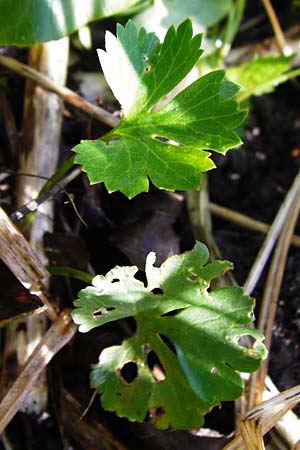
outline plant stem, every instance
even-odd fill
[[[93,117],[111,127],[115,127],[118,123],[119,119],[104,109],[89,102],[79,95],[67,87],[57,85],[50,79],[36,70],[25,64],[23,64],[12,58],[0,54],[0,64],[20,75],[34,82],[44,89],[56,94],[66,102],[71,104],[77,108],[84,111]]]
[[[299,198],[295,197],[289,212],[287,220],[283,228],[273,256],[266,284],[262,301],[258,323],[258,328],[265,336],[265,345],[270,351],[272,335],[272,330],[274,322],[278,298],[280,291],[284,270],[293,231],[299,214],[300,206]],[[255,404],[259,404],[262,400],[268,366],[268,358],[262,364],[259,370],[251,376],[249,395],[249,408],[253,407]]]
[[[228,208],[219,205],[214,203],[209,203],[209,208],[212,214],[223,219],[240,226],[247,229],[261,233],[267,234],[271,226],[265,223],[254,219],[246,215],[240,213]],[[300,236],[293,234],[291,242],[295,247],[300,247]]]
[[[272,26],[273,28],[277,43],[280,50],[282,54],[286,54],[286,55],[291,53],[289,48],[286,44],[286,42],[280,24],[273,7],[270,0],[262,0],[262,2],[265,8]]]
[[[300,195],[300,171],[299,171],[288,193],[277,214],[275,219],[263,244],[251,269],[246,281],[244,285],[244,291],[246,295],[251,295],[261,274],[270,255],[272,251],[276,241],[281,231],[286,219],[286,217],[292,206],[295,198]]]

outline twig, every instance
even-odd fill
[[[244,285],[244,291],[246,295],[250,295],[253,291],[260,276],[271,253],[277,239],[286,219],[286,217],[293,204],[294,199],[299,195],[300,191],[300,171],[299,171],[287,195],[278,212],[274,221],[262,246],[251,269],[246,281]]]
[[[209,202],[209,208],[212,213],[218,217],[233,223],[247,229],[265,234],[267,234],[271,226],[265,223],[254,219],[246,215],[240,213],[228,208]],[[296,235],[293,235],[291,241],[292,244],[297,247],[300,247],[300,236]]]
[[[265,336],[265,345],[270,350],[272,333],[275,316],[277,303],[289,248],[292,235],[299,214],[300,206],[299,200],[296,196],[292,205],[286,222],[283,228],[274,253],[265,287],[258,323],[258,328]],[[250,379],[249,396],[249,408],[253,407],[255,404],[259,404],[262,400],[268,366],[268,358],[262,364],[259,370],[253,374]]]
[[[33,69],[29,66],[21,63],[14,59],[0,54],[0,64],[26,78],[29,79],[38,85],[47,90],[56,94],[66,102],[71,104],[77,108],[84,111],[93,117],[111,127],[115,127],[118,123],[119,119],[104,109],[89,102],[69,88],[57,85],[50,79],[46,76]]]
[[[265,401],[249,411],[241,418],[240,423],[243,436],[247,439],[249,435],[253,445],[256,441],[256,446],[248,446],[243,443],[242,435],[238,434],[231,442],[225,446],[223,450],[241,450],[245,448],[253,449],[257,450],[264,447],[261,446],[263,437],[271,428],[275,426],[278,422],[285,414],[289,414],[294,406],[300,401],[300,385],[299,385],[281,393],[270,399]],[[299,428],[296,433],[298,434],[292,437],[296,440],[299,435]],[[295,445],[296,442],[289,442],[290,445]]]
[[[284,54],[291,54],[291,52],[289,48],[286,44],[286,42],[279,22],[273,7],[270,0],[262,0],[262,2],[265,8],[272,26],[273,28],[277,43],[279,48],[283,55]]]
[[[21,373],[3,399],[0,405],[0,435],[21,407],[25,399],[32,389],[36,382],[40,374],[53,357],[63,346],[67,344],[74,335],[77,329],[76,325],[72,321],[69,311],[64,310],[57,318],[40,342],[28,360]]]
[[[53,321],[57,316],[57,315],[51,301],[45,293],[44,285],[42,281],[50,276],[48,272],[41,263],[28,242],[10,220],[2,208],[0,206],[0,221],[1,225],[0,230],[0,257],[26,289],[28,289],[31,294],[38,296],[47,307],[46,313]]]

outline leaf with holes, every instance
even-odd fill
[[[227,261],[208,262],[208,251],[203,244],[197,243],[192,251],[170,257],[159,268],[154,266],[155,254],[149,253],[146,264],[147,285],[135,278],[137,267],[116,267],[105,276],[95,276],[92,286],[80,291],[79,298],[74,303],[73,318],[82,333],[109,322],[128,317],[134,317],[138,326],[135,335],[124,341],[122,345],[110,347],[101,352],[99,363],[91,372],[91,383],[101,394],[103,407],[131,420],[142,421],[148,414],[157,427],[195,428],[203,423],[203,414],[221,401],[234,399],[241,395],[243,386],[237,371],[252,372],[258,368],[266,353],[261,332],[244,326],[253,320],[253,299],[242,294],[242,289],[238,287],[221,288],[214,291],[209,291],[211,281],[232,267]],[[242,337],[247,335],[251,345],[246,345]]]
[[[149,189],[149,178],[157,188],[169,190],[198,188],[201,183],[201,173],[214,168],[207,149],[222,153],[240,143],[240,138],[231,130],[243,121],[245,114],[233,99],[239,89],[234,83],[224,80],[224,71],[215,71],[202,77],[189,86],[166,104],[154,112],[153,107],[181,81],[190,71],[202,53],[200,47],[201,35],[193,36],[191,22],[189,18],[176,29],[171,25],[162,45],[154,33],[147,33],[143,28],[138,32],[133,22],[129,21],[125,27],[117,25],[117,37],[108,32],[106,36],[106,51],[99,50],[99,56],[104,74],[115,96],[122,106],[123,117],[119,125],[100,139],[83,141],[73,149],[76,153],[75,162],[82,165],[92,184],[104,181],[109,192],[120,190],[130,198]]]

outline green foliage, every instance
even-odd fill
[[[224,0],[221,2],[218,0],[190,0],[187,2],[180,0],[154,0],[153,5],[140,13],[134,18],[135,23],[140,27],[143,26],[149,31],[154,31],[163,36],[171,24],[178,25],[187,17],[191,18],[194,26],[197,31],[205,31],[205,29],[215,24],[233,9],[234,7],[232,0]]]
[[[79,331],[85,332],[109,322],[128,317],[134,317],[138,326],[135,335],[127,339],[120,345],[105,349],[100,355],[99,364],[95,366],[91,374],[91,385],[100,392],[103,407],[131,420],[142,421],[148,412],[156,426],[163,429],[172,426],[178,428],[193,428],[203,424],[203,415],[222,400],[232,400],[242,394],[242,382],[236,371],[251,372],[257,370],[267,351],[262,343],[263,337],[259,331],[244,326],[252,321],[253,299],[244,295],[240,287],[228,287],[213,291],[209,290],[211,281],[232,267],[229,262],[216,261],[208,263],[208,251],[203,244],[197,243],[192,251],[170,257],[159,267],[154,267],[155,254],[149,253],[146,264],[147,286],[135,278],[137,267],[117,267],[104,276],[98,276],[93,279],[93,285],[82,290],[74,303],[73,320],[80,325]],[[245,335],[250,336],[254,342],[251,348],[246,348],[239,339]]]
[[[153,112],[152,108],[166,95],[189,73],[201,54],[201,35],[192,36],[192,22],[188,19],[179,26],[177,30],[171,25],[161,45],[154,33],[147,33],[143,28],[138,32],[133,22],[129,21],[125,27],[117,25],[117,38],[108,32],[106,38],[106,52],[100,50],[99,55],[104,74],[115,96],[121,104],[124,116],[118,126],[100,139],[93,141],[84,141],[73,149],[77,154],[74,162],[82,165],[92,184],[104,181],[109,192],[119,190],[130,198],[140,193],[148,190],[149,178],[157,188],[169,190],[198,188],[201,183],[201,173],[215,167],[206,149],[211,149],[224,154],[226,150],[240,144],[240,138],[231,130],[243,121],[245,114],[232,99],[239,89],[234,83],[224,80],[224,71],[216,71],[202,77],[189,86],[157,111]]]
[[[12,45],[27,46],[35,43],[58,39],[71,33],[91,21],[114,15],[126,14],[132,12],[133,7],[134,8],[146,2],[142,0],[54,0],[50,1],[47,0],[12,0],[0,0],[0,44],[5,45]]]
[[[290,77],[287,73],[290,69],[290,62],[293,56],[285,57],[287,56],[281,56],[269,55],[265,57],[256,57],[251,61],[245,63],[233,68],[228,68],[226,71],[226,76],[232,81],[240,85],[241,89],[238,95],[238,100],[241,101],[248,99],[252,95],[261,95],[267,93],[273,92],[277,85],[289,79]]]

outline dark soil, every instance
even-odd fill
[[[45,236],[45,245],[53,264],[66,265],[86,271],[91,267],[97,274],[104,274],[116,265],[137,265],[142,272],[145,258],[149,251],[156,251],[158,265],[168,256],[192,248],[194,240],[183,193],[166,193],[151,187],[149,194],[142,194],[130,201],[119,193],[108,195],[103,186],[90,187],[83,175],[67,188],[73,194],[76,205],[88,228],[82,225],[63,193],[57,199],[55,233]],[[252,99],[249,117],[243,132],[244,145],[239,150],[233,150],[225,157],[215,157],[218,168],[209,174],[209,190],[212,201],[265,222],[272,222],[299,168],[300,159],[300,86],[297,80],[277,88],[274,94]],[[79,334],[54,359],[49,368],[50,403],[48,411],[38,418],[19,413],[7,428],[7,435],[14,449],[110,449],[99,433],[97,442],[87,441],[83,435],[80,440],[68,420],[68,404],[62,389],[67,389],[79,401],[82,411],[87,405],[92,394],[89,384],[89,370],[103,348],[121,342],[131,323],[107,325],[84,335]],[[234,428],[233,404],[229,403],[208,413],[204,427],[211,430],[191,433],[173,430],[163,432],[155,430],[150,423],[134,424],[102,411],[97,397],[85,419],[88,424],[101,423],[111,431],[114,437],[131,450],[206,449],[216,450],[222,448]],[[280,391],[300,383],[300,309],[299,298],[300,276],[300,249],[295,247],[290,250],[281,291],[274,329],[270,362],[270,375]],[[214,217],[212,231],[224,258],[234,262],[236,280],[243,285],[264,237]],[[68,106],[69,116],[64,120],[61,151],[63,157],[67,150],[84,138],[102,135],[107,130]],[[84,284],[53,277],[52,292],[62,306],[72,306],[72,301]],[[21,123],[21,104],[18,92],[22,92],[23,84],[19,79],[9,78],[9,99],[16,114],[17,124]],[[8,212],[14,211],[14,178],[10,176],[9,180],[1,181],[1,202]],[[0,149],[0,164],[3,169],[14,168],[12,158],[4,151],[6,138],[2,122],[0,120],[0,135],[4,142]],[[266,276],[265,272],[255,291],[258,312]],[[97,71],[95,55],[90,54],[84,60],[84,69],[91,68]],[[8,300],[21,294],[10,293],[6,285],[0,295]],[[1,278],[6,278],[5,271],[1,269]],[[0,449],[6,448],[0,442]]]

